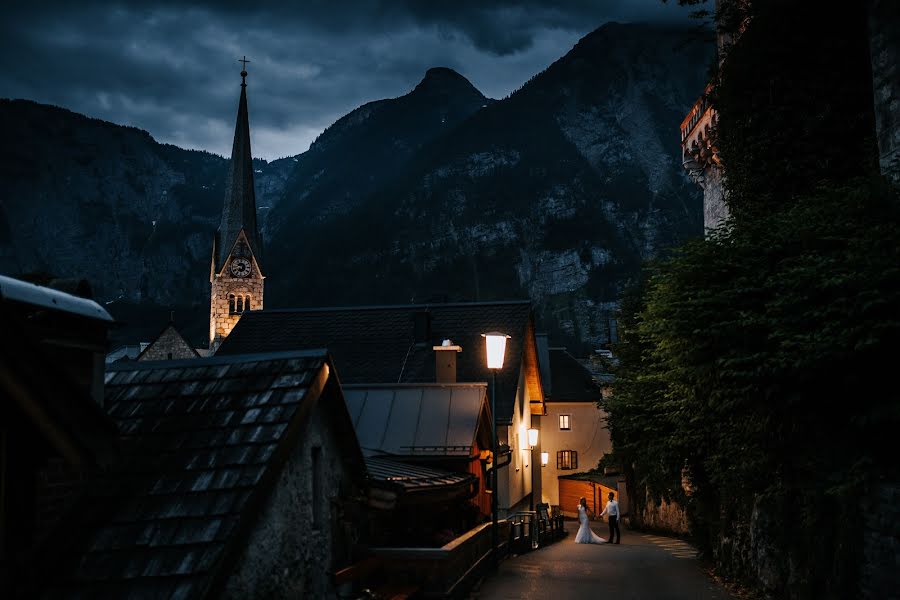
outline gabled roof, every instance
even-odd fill
[[[242,82],[230,167],[228,172],[222,217],[214,245],[214,272],[219,273],[238,239],[239,235],[243,230],[258,265],[261,261],[261,247],[257,227],[253,170],[246,91],[246,83]]]
[[[200,356],[171,321],[162,330],[147,346],[143,348],[137,358],[138,361],[157,360],[165,359],[167,357],[161,353],[164,351],[160,344],[171,344],[171,349],[175,351],[172,358],[179,359],[196,358]],[[162,355],[162,359],[156,356]]]
[[[550,376],[550,387],[546,400],[550,402],[598,402],[602,396],[600,385],[595,380],[592,373],[564,348],[548,348]]]
[[[120,471],[110,480],[93,485],[94,493],[81,516],[84,528],[62,544],[64,556],[55,561],[64,579],[53,587],[51,596],[156,597],[203,597],[216,594],[227,579],[291,452],[296,446],[320,397],[324,410],[331,411],[346,460],[362,479],[365,467],[326,351],[314,351],[112,365],[106,377],[109,412],[117,424],[127,453]]]
[[[397,384],[375,385],[345,385],[343,389],[348,408],[361,447],[365,456],[450,457],[470,457],[481,422],[488,425],[482,429],[489,432],[489,409],[486,401],[487,385],[482,383],[469,384]]]
[[[287,350],[305,347],[327,347],[340,371],[343,383],[432,383],[436,381],[433,346],[448,338],[463,348],[457,359],[457,382],[486,382],[491,380],[491,372],[486,366],[483,333],[499,331],[509,335],[504,368],[497,373],[497,422],[511,423],[521,369],[525,366],[525,381],[533,401],[543,399],[538,370],[532,311],[530,301],[492,302],[287,309],[246,312],[218,350],[217,355],[253,352]]]

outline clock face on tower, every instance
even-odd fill
[[[249,276],[251,272],[251,262],[246,258],[241,257],[239,258],[234,258],[231,263],[230,268],[231,273],[236,277],[241,277],[241,278]]]

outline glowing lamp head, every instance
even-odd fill
[[[542,467],[546,467],[549,462],[549,452],[541,452],[541,463]]]
[[[539,430],[535,428],[532,428],[527,430],[528,438],[528,442],[532,448],[538,445],[538,436]]]
[[[486,348],[487,368],[495,370],[501,369],[503,366],[507,340],[511,336],[498,332],[482,334],[486,341]]]

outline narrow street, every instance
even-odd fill
[[[622,544],[616,545],[580,545],[573,542],[578,522],[567,522],[568,537],[556,543],[528,554],[504,560],[495,574],[488,576],[470,596],[473,600],[572,600],[614,597],[618,599],[663,599],[668,600],[727,599],[733,596],[706,575],[695,558],[695,550],[685,542],[677,539],[623,530]],[[595,532],[605,537],[605,523],[595,522],[592,527]]]

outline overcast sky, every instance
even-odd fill
[[[345,113],[368,101],[403,95],[413,88],[430,66],[447,66],[459,71],[487,96],[501,99],[568,51],[584,35],[608,21],[690,22],[688,9],[658,0],[300,0],[281,2],[219,0],[102,2],[90,0],[33,0],[4,6],[0,30],[0,97],[30,99],[149,131],[156,140],[224,155],[230,152],[240,82],[238,58],[248,56],[248,94],[254,156],[271,159],[303,152],[323,129]]]

